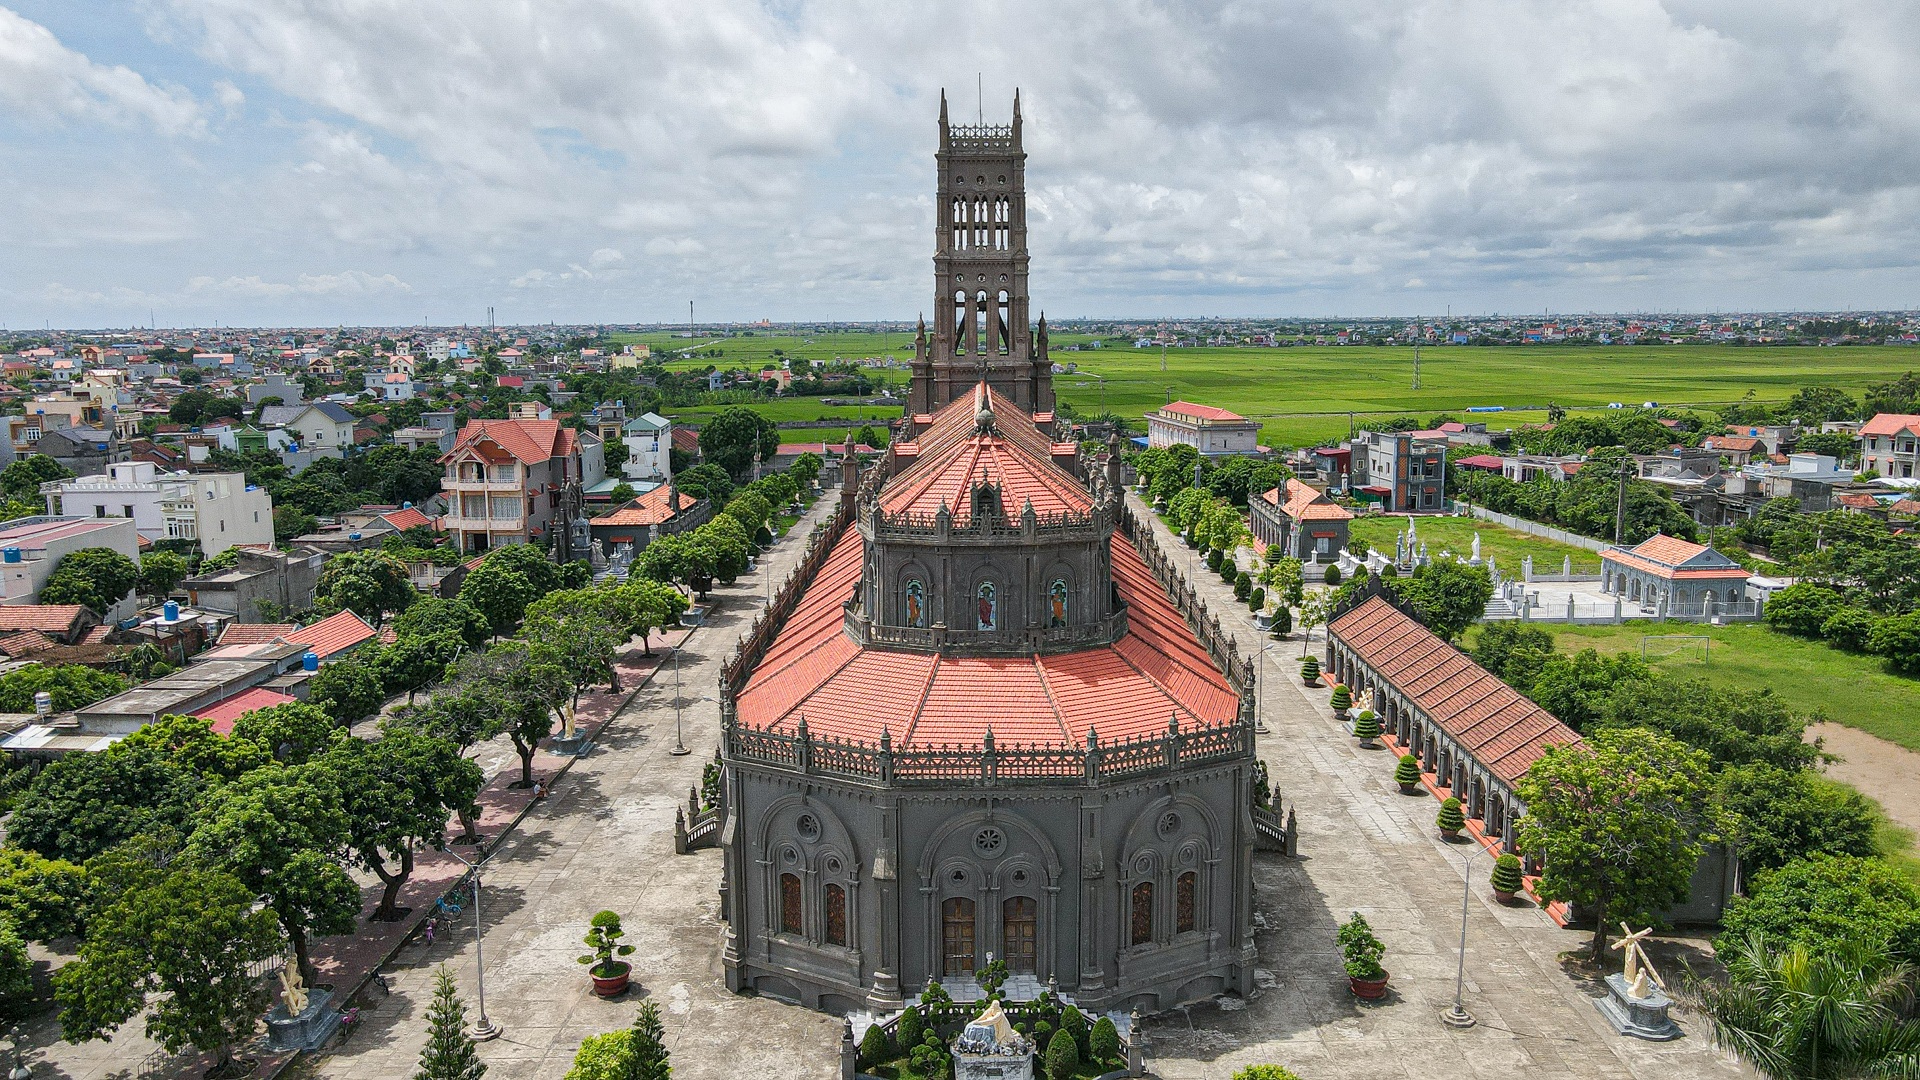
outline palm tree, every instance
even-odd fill
[[[1773,1080],[1849,1080],[1873,1077],[1920,1078],[1920,1025],[1913,1016],[1915,969],[1891,958],[1885,948],[1848,947],[1813,952],[1804,945],[1776,946],[1754,933],[1725,956],[1726,981],[1693,986],[1693,997],[1712,1022],[1715,1041]]]

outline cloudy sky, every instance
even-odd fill
[[[884,0],[0,0],[0,321],[9,326],[480,323],[491,304],[501,322],[681,320],[691,298],[702,319],[908,319],[931,302],[932,161],[938,93],[948,86],[955,111],[1005,122],[1015,85],[1024,93],[1036,300],[1052,315],[1221,315],[1920,307],[1920,7],[1907,0],[1670,0],[1216,0],[983,0],[963,5]]]

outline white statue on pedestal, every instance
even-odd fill
[[[1478,565],[1482,562],[1481,549],[1481,540],[1480,535],[1476,529],[1472,538],[1471,557],[1470,561],[1474,565]]]
[[[1628,985],[1628,996],[1635,1000],[1643,1000],[1652,996],[1648,981],[1664,991],[1666,986],[1654,970],[1640,942],[1651,933],[1651,927],[1635,932],[1623,921],[1620,926],[1624,936],[1611,947],[1623,950],[1623,977]]]
[[[297,961],[290,957],[280,973],[280,981],[283,988],[283,1003],[288,1015],[296,1017],[306,1010],[308,1003],[308,994],[300,976]]]

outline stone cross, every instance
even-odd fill
[[[1628,984],[1628,996],[1633,999],[1641,1000],[1652,996],[1647,984],[1650,977],[1653,984],[1664,990],[1664,984],[1655,971],[1640,942],[1651,933],[1652,926],[1635,932],[1624,921],[1620,924],[1623,937],[1611,947],[1623,951],[1623,978]]]

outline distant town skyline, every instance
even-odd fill
[[[933,107],[945,85],[957,118],[1005,122],[1018,85],[1026,121],[1035,304],[1055,319],[1367,318],[1610,313],[1858,312],[1920,309],[1920,74],[1904,61],[1920,47],[1920,12],[1895,2],[1848,4],[1843,10],[1616,2],[1541,7],[1493,2],[1140,7],[988,3],[964,21],[898,3],[558,2],[486,13],[450,0],[319,8],[284,0],[109,0],[81,7],[44,0],[0,0],[0,204],[0,323],[9,328],[484,325],[490,307],[501,325],[680,323],[692,298],[697,323],[903,321],[931,307]]]

